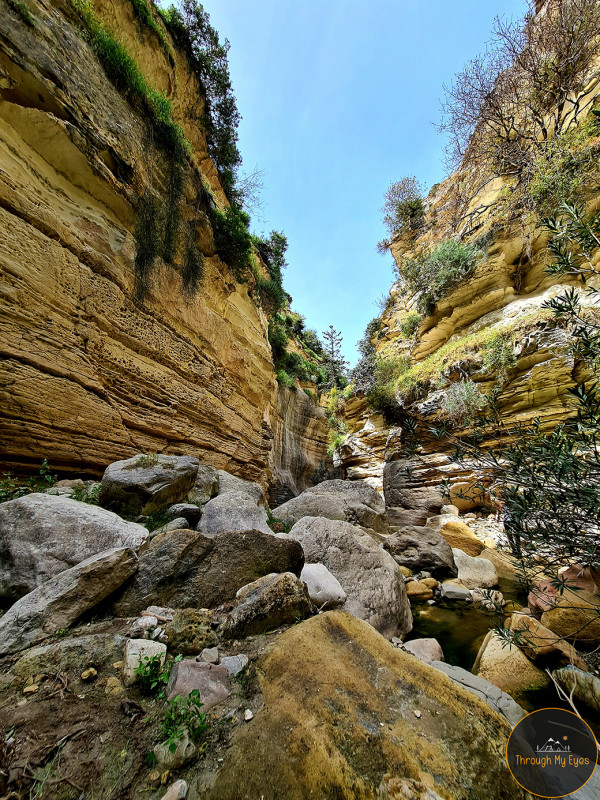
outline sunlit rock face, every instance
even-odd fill
[[[153,32],[138,23],[131,2],[94,1],[94,11],[134,57],[151,87],[165,93],[172,101],[175,121],[182,125],[193,150],[185,175],[181,216],[184,223],[192,221],[204,259],[205,279],[197,295],[189,300],[182,289],[179,256],[171,267],[158,258],[144,303],[134,303],[135,224],[141,197],[149,193],[164,200],[170,168],[162,152],[150,139],[148,120],[112,85],[78,27],[69,1],[27,3],[35,23],[32,28],[14,13],[2,13],[0,55],[0,267],[2,271],[0,317],[3,362],[0,371],[0,449],[4,466],[31,466],[48,457],[54,467],[101,473],[108,463],[142,452],[185,454],[248,478],[265,480],[270,462],[290,472],[292,485],[308,471],[301,465],[295,473],[306,432],[309,462],[325,457],[325,434],[320,453],[319,422],[297,421],[307,410],[285,412],[297,436],[291,465],[271,454],[274,433],[282,440],[286,422],[280,423],[266,317],[250,294],[249,284],[237,284],[229,267],[216,256],[202,182],[220,204],[226,201],[197,120],[204,103],[201,89],[184,56],[174,48],[170,59]]]

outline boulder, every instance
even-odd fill
[[[206,611],[192,608],[188,608],[175,612],[173,619],[164,626],[164,634],[169,648],[173,653],[187,655],[196,655],[206,648],[212,647],[218,643],[217,637],[211,626],[210,614]]]
[[[304,618],[310,614],[312,608],[305,583],[292,573],[288,573],[266,575],[243,587],[237,592],[235,604],[223,625],[222,632],[225,638],[242,638],[272,630],[286,624],[290,624]]]
[[[266,506],[266,500],[264,491],[260,485],[256,483],[242,479],[223,470],[218,470],[218,495],[232,493],[232,492],[245,494],[251,497],[257,505]]]
[[[346,481],[337,479],[325,481],[306,490],[301,494],[274,509],[272,514],[279,519],[297,522],[303,517],[322,517],[327,519],[344,521],[387,534],[388,526],[383,499],[379,493],[363,481]]]
[[[409,600],[417,602],[423,602],[432,598],[433,596],[433,590],[426,584],[420,581],[411,581],[406,583],[406,592]]]
[[[498,576],[495,567],[492,562],[467,555],[465,552],[457,548],[452,549],[455,562],[458,569],[458,578],[463,585],[470,589],[481,588],[490,588],[498,585]]]
[[[600,598],[585,591],[565,589],[562,595],[558,595],[554,606],[542,614],[541,623],[552,632],[565,639],[596,644],[600,642]]]
[[[518,637],[518,645],[528,658],[542,668],[552,668],[563,666],[572,665],[584,671],[588,669],[586,663],[578,654],[574,647],[547,628],[532,616],[515,613],[505,622],[506,627]]]
[[[525,710],[508,694],[487,680],[460,667],[444,663],[440,661],[433,661],[430,665],[446,674],[454,683],[479,697],[493,709],[504,716],[512,727],[527,715]]]
[[[206,711],[225,700],[231,691],[231,687],[228,670],[223,666],[189,660],[183,660],[174,664],[172,669],[166,689],[167,700],[171,700],[179,696],[186,697],[193,691],[198,691],[200,699],[203,705],[203,711]]]
[[[140,665],[145,663],[147,659],[151,659],[158,658],[162,667],[165,662],[167,651],[166,645],[162,643],[145,639],[128,639],[123,650],[122,667],[122,675],[124,686],[132,686],[137,682],[138,678],[136,671]]]
[[[10,672],[20,679],[40,673],[58,674],[62,673],[79,674],[87,668],[93,667],[99,670],[110,666],[121,659],[126,640],[124,636],[112,633],[104,633],[63,638],[53,643],[31,648],[25,652],[11,668]]]
[[[217,495],[219,491],[219,474],[214,467],[206,465],[200,465],[198,469],[194,483],[187,496],[187,500],[191,503],[201,506],[205,505],[208,501]]]
[[[575,666],[567,666],[557,670],[553,673],[554,677],[562,688],[569,694],[572,692],[574,698],[581,701],[596,712],[600,714],[600,678]]]
[[[183,529],[187,529],[190,527],[187,519],[183,517],[179,517],[165,524],[156,529],[151,532],[151,537],[174,530]]]
[[[428,571],[436,578],[456,577],[457,570],[450,546],[440,534],[424,527],[407,527],[388,537],[382,546],[388,551],[399,565],[409,568],[412,572]]]
[[[198,471],[199,463],[198,459],[188,456],[150,455],[136,455],[131,458],[111,463],[104,472],[100,497],[100,505],[127,516],[149,515],[169,505],[183,501],[193,485]]]
[[[533,664],[521,650],[515,644],[509,644],[492,629],[484,639],[473,667],[474,674],[486,679],[505,692],[512,695],[527,689],[538,689],[547,686],[549,682],[548,674]]]
[[[212,608],[233,599],[238,589],[265,574],[273,572],[292,572],[299,576],[304,563],[302,548],[296,541],[287,537],[281,538],[255,530],[238,531],[217,536],[210,536],[190,530],[178,530],[155,536],[140,556],[139,569],[133,580],[116,600],[113,607],[115,614],[122,616],[137,616],[150,605],[184,608]]]
[[[30,592],[49,579],[98,553],[111,549],[125,547],[136,550],[148,539],[148,531],[137,523],[126,522],[112,512],[67,498],[38,493],[34,493],[0,504],[0,597],[15,600]]]
[[[415,656],[425,663],[430,663],[433,661],[445,661],[444,653],[438,641],[434,638],[421,638],[412,640],[402,643],[401,648],[403,651]]]
[[[504,756],[510,728],[506,720],[473,694],[460,688],[440,672],[395,648],[366,623],[342,611],[328,611],[292,627],[276,638],[257,666],[263,701],[250,722],[238,728],[229,747],[222,752],[223,761],[202,800],[239,800],[240,795],[267,800],[301,800],[330,797],[372,800],[388,796],[398,800],[403,795],[385,794],[395,775],[403,782],[417,780],[442,798],[500,800],[522,799],[522,791],[511,778]]]
[[[113,592],[137,570],[137,557],[133,550],[126,548],[115,548],[93,556],[70,569],[62,572],[16,602],[0,619],[0,655],[20,651],[70,627],[87,611],[91,609]]]
[[[460,582],[456,580],[446,580],[441,585],[440,589],[441,597],[450,600],[461,600],[466,601],[471,599],[470,590]]]
[[[366,621],[386,636],[405,636],[412,628],[412,617],[402,574],[392,556],[384,550],[362,529],[342,521],[311,517],[305,517],[295,524],[288,536],[302,544],[307,561],[323,563],[339,582],[348,597],[343,609]]]
[[[516,582],[519,578],[518,570],[519,566],[515,559],[506,551],[501,551],[486,547],[481,552],[478,557],[490,561],[495,567],[499,578],[507,579]]]
[[[478,556],[486,548],[483,544],[466,524],[456,519],[451,519],[444,522],[441,526],[438,531],[452,549],[459,549],[468,555],[474,557]],[[432,527],[429,521],[427,527]]]
[[[305,564],[300,575],[301,580],[306,583],[310,599],[319,609],[332,608],[342,605],[347,601],[347,596],[337,579],[331,573],[324,564],[316,563],[312,564]]]
[[[254,529],[273,536],[273,532],[267,523],[267,513],[263,507],[259,507],[251,496],[242,492],[226,492],[210,500],[204,507],[203,513],[197,528],[202,533],[214,535],[240,530],[249,530]]]
[[[168,522],[182,518],[186,520],[186,524],[181,527],[194,529],[198,524],[202,512],[198,505],[191,503],[178,503],[169,507],[166,512],[166,517]]]

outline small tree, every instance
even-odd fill
[[[327,330],[322,332],[323,340],[323,364],[325,368],[326,378],[324,388],[344,388],[347,384],[346,372],[348,366],[348,362],[343,356],[341,350],[341,344],[343,340],[341,333],[336,331],[331,324]]]
[[[405,177],[400,180],[392,183],[384,194],[384,203],[380,210],[384,214],[383,221],[384,225],[390,234],[398,232],[416,231],[422,226],[424,214],[423,197],[423,189],[414,177]],[[380,252],[388,248],[381,243]]]

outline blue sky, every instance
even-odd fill
[[[442,87],[462,65],[485,47],[495,15],[518,17],[524,13],[525,0],[205,0],[204,6],[221,37],[231,41],[229,59],[232,82],[242,119],[238,139],[246,170],[263,169],[263,222],[254,220],[254,232],[283,230],[289,242],[285,287],[293,297],[293,308],[306,316],[306,323],[320,334],[331,324],[343,334],[345,355],[353,364],[357,357],[355,346],[369,320],[378,314],[376,300],[388,292],[393,279],[391,255],[378,255],[375,244],[386,235],[379,210],[387,186],[405,175],[415,175],[427,188],[445,177],[442,151],[444,140],[431,124],[438,120]]]

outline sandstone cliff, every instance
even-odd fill
[[[247,283],[237,283],[229,266],[217,257],[206,205],[207,188],[220,206],[227,203],[201,129],[203,97],[197,78],[166,32],[169,47],[165,50],[154,31],[140,23],[129,0],[94,0],[94,13],[135,59],[150,86],[172,100],[173,116],[192,146],[185,168],[182,219],[191,225],[204,259],[205,278],[199,293],[190,300],[181,289],[181,266],[159,263],[143,304],[134,301],[135,224],[141,198],[149,192],[164,197],[169,180],[168,163],[149,137],[148,119],[109,80],[85,36],[70,0],[28,2],[31,24],[2,0],[0,7],[0,265],[2,272],[0,318],[2,333],[0,456],[3,466],[31,467],[47,456],[54,468],[100,473],[109,462],[140,452],[191,454],[243,476],[263,480],[268,464],[290,471],[289,483],[306,480],[304,464],[296,475],[284,456],[271,453],[274,433],[279,443],[285,439],[285,418],[310,415],[302,392],[298,411],[290,410],[297,393],[277,393],[267,332],[268,321]],[[317,465],[325,451],[326,425],[306,419],[293,425],[296,451],[302,451],[304,431],[308,431],[308,461]]]

